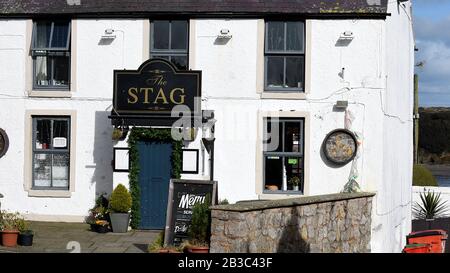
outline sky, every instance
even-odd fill
[[[415,55],[415,60],[416,64],[423,63],[423,66],[416,66],[416,72],[419,76],[419,105],[424,107],[437,106],[441,106],[450,107],[450,0],[413,0],[413,18],[416,46],[419,50]]]

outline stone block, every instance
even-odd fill
[[[212,210],[211,213],[211,217],[212,219],[216,218],[216,219],[225,221],[229,219],[229,213],[226,211],[216,210]]]

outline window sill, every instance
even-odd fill
[[[305,196],[303,193],[299,192],[298,193],[290,192],[280,193],[282,192],[269,193],[265,191],[265,192],[258,194],[259,199],[263,199],[270,200],[280,199],[297,198],[301,196]]]
[[[32,90],[32,91],[28,93],[29,97],[38,97],[57,98],[71,98],[72,96],[72,92],[69,90],[63,90],[65,91],[59,90]]]
[[[28,189],[28,196],[31,197],[47,197],[66,198],[70,198],[72,193],[70,191],[66,190],[34,190],[30,189],[29,191]]]
[[[263,91],[261,94],[261,99],[288,99],[305,100],[307,97],[305,92],[291,92],[275,91],[277,92],[271,91]]]

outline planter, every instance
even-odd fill
[[[125,233],[128,231],[128,227],[129,223],[130,215],[129,213],[110,213],[111,222],[112,230],[115,233]]]
[[[158,253],[180,253],[182,252],[173,249],[161,248],[163,249],[160,249],[159,248]]]
[[[293,186],[293,191],[299,191],[299,186]]]
[[[99,233],[105,233],[109,232],[109,230],[108,225],[96,225],[96,232]]]
[[[108,225],[102,225],[94,224],[90,224],[91,230],[92,231],[99,233],[105,233],[109,232],[109,228]]]
[[[188,253],[209,253],[209,247],[201,246],[187,246],[186,249]]]
[[[33,242],[33,239],[34,235],[31,231],[29,232],[24,232],[19,234],[18,237],[17,243],[22,246],[32,246]]]
[[[19,231],[15,230],[3,230],[2,233],[2,245],[8,247],[13,247],[17,246]]]

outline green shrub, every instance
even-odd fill
[[[112,212],[121,213],[126,213],[130,211],[131,207],[131,201],[132,203],[131,195],[124,185],[120,184],[114,189],[114,190],[111,195],[110,201],[109,205]]]
[[[153,253],[157,252],[163,247],[164,241],[164,231],[160,232],[153,242],[148,246],[148,252]]]
[[[436,179],[428,169],[421,165],[414,165],[413,170],[413,186],[433,186],[437,188],[438,184]]]
[[[17,222],[17,226],[20,233],[23,233],[30,230],[30,228],[29,224],[25,219],[20,217]]]
[[[23,219],[19,213],[18,212],[12,213],[8,212],[4,210],[0,214],[1,217],[0,222],[0,230],[9,230],[9,231],[13,230],[17,230],[18,231],[21,224],[21,220]]]
[[[196,245],[206,245],[209,243],[210,223],[210,211],[209,207],[211,203],[210,195],[207,195],[204,202],[195,204],[192,210],[192,218],[188,233],[190,243]]]

